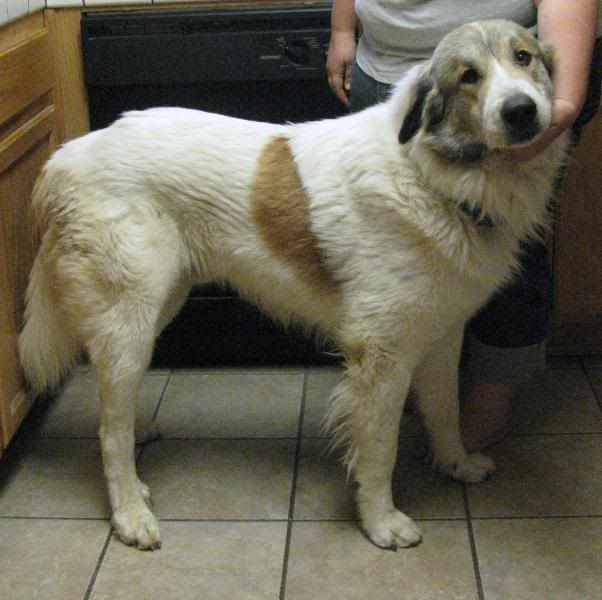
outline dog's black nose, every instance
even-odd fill
[[[529,129],[533,126],[537,113],[537,107],[532,98],[525,94],[516,94],[505,100],[502,106],[501,115],[505,123],[513,130]]]

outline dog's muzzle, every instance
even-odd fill
[[[540,133],[541,127],[539,123],[537,106],[534,100],[526,94],[522,93],[518,93],[504,100],[501,109],[501,115],[509,140],[513,144],[521,144],[529,141]]]

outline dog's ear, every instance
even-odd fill
[[[555,49],[553,45],[545,43],[540,43],[540,47],[542,58],[543,63],[551,79],[553,74],[554,69],[554,65]]]
[[[405,114],[399,134],[399,142],[404,145],[416,134],[423,124],[423,119],[427,128],[437,124],[443,119],[445,108],[445,103],[443,98],[440,93],[435,90],[435,86],[429,73],[426,71],[421,74],[412,87],[410,92],[411,96],[409,103],[409,108]]]
[[[414,84],[410,92],[413,96],[409,103],[409,108],[404,117],[399,134],[399,142],[403,144],[407,143],[417,132],[420,128],[422,124],[424,105],[428,94],[432,88],[432,84],[429,78],[424,74]]]

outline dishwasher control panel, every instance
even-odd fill
[[[184,9],[161,12],[136,12],[84,13],[81,28],[86,80],[87,84],[98,85],[127,83],[156,84],[177,80],[183,83],[229,81],[296,79],[317,79],[326,77],[325,65],[330,33],[330,7],[314,8],[289,8],[216,10],[196,10]]]

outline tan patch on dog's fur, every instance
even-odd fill
[[[261,237],[271,251],[291,265],[303,279],[317,291],[330,294],[336,290],[336,284],[324,264],[324,259],[317,239],[310,228],[309,200],[302,184],[287,138],[281,136],[275,138],[266,145],[261,154],[252,188],[251,209],[254,222]]]

